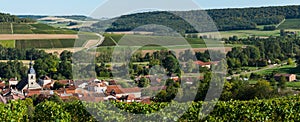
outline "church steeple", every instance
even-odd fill
[[[37,84],[36,79],[36,73],[33,67],[32,59],[29,64],[30,66],[29,70],[28,71],[28,89],[41,89],[41,87]]]
[[[36,74],[36,73],[33,67],[32,58],[29,64],[29,67],[28,74]]]

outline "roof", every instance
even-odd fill
[[[205,62],[198,60],[200,61],[195,61],[195,64],[202,65],[200,66],[206,65],[210,65],[214,63],[209,62]]]
[[[296,75],[294,74],[276,74],[273,76],[278,77],[282,77],[282,76],[286,77],[290,77],[292,75]]]
[[[41,94],[41,90],[39,89],[33,90],[29,90],[25,89],[24,92],[27,92],[27,96],[32,96],[36,94],[37,95]]]
[[[151,99],[149,98],[145,98],[143,99],[142,99],[141,103],[146,104],[151,104]]]
[[[0,83],[0,88],[5,88],[6,84],[3,82]]]
[[[119,85],[109,85],[111,86],[107,86],[107,93],[110,93],[113,89],[116,94],[119,94],[124,93],[120,90],[121,86]]]
[[[108,82],[110,83],[108,84],[113,85],[117,85],[116,81],[114,80],[112,80]]]
[[[114,90],[116,94],[130,93],[141,92],[141,89],[137,87],[129,88],[123,88],[119,85],[109,85],[111,86],[107,86],[107,93],[109,93],[113,90]]]
[[[36,74],[35,70],[34,69],[32,65],[28,71],[28,74]]]
[[[25,80],[23,80],[19,82],[16,86],[16,88],[19,90],[21,90],[29,83]]]
[[[10,78],[9,81],[17,81],[17,79],[15,78]]]
[[[51,78],[45,75],[40,78],[42,80],[51,80]]]
[[[130,93],[141,92],[141,89],[137,87],[132,87],[134,88],[121,88],[121,91],[124,93]]]
[[[72,80],[59,80],[58,82],[62,83],[63,84],[70,84],[68,83],[73,84],[74,84],[74,81]]]
[[[129,94],[127,98],[127,100],[134,100],[135,99],[135,95],[133,94]]]

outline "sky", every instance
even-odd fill
[[[0,0],[0,12],[4,13],[8,13],[16,15],[81,15],[92,16],[97,11],[101,13],[106,13],[97,16],[109,17],[112,16],[116,16],[122,12],[127,12],[127,10],[136,11],[140,9],[134,10],[136,9],[128,9],[133,8],[137,6],[141,6],[141,4],[150,5],[141,7],[149,7],[143,9],[147,10],[150,9],[159,10],[165,6],[170,7],[170,10],[177,10],[200,9],[230,8],[256,7],[266,6],[300,5],[300,0],[192,0],[199,6],[193,6],[188,4],[188,0],[149,0],[155,4],[150,4],[142,0]],[[159,1],[159,4],[155,3],[155,1]],[[134,1],[141,1],[139,2],[132,2]],[[128,8],[126,9],[119,9],[121,8]],[[162,1],[166,1],[163,4]],[[177,3],[173,1],[179,1]],[[102,7],[105,5],[107,7]],[[172,1],[173,2],[168,2],[168,1]],[[184,1],[185,3],[181,2]]]

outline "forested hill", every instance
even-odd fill
[[[257,25],[267,25],[278,24],[285,19],[290,18],[300,18],[300,6],[275,6],[273,7],[246,8],[215,9],[206,10],[207,14],[215,21],[218,28],[218,30],[236,30],[255,29]],[[125,15],[118,18],[113,18],[118,20],[113,22],[111,26],[106,31],[129,31],[138,27],[142,25],[153,24],[158,24],[167,26],[176,30],[179,32],[195,32],[195,29],[182,19],[179,17],[171,13],[175,13],[178,15],[197,21],[197,17],[203,16],[203,10],[194,10],[192,11],[166,12],[150,12],[133,14],[129,15]],[[94,27],[102,27],[101,22],[94,24]]]
[[[12,23],[10,22],[19,23],[27,23],[34,22],[34,20],[27,18],[20,18],[14,15],[7,14],[3,13],[0,13],[0,23]]]

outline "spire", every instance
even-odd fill
[[[30,66],[29,67],[28,74],[36,74],[34,68],[33,69],[32,57],[29,64]]]
[[[33,57],[31,57],[29,65],[31,66],[28,68],[32,68],[33,67],[32,58]]]

